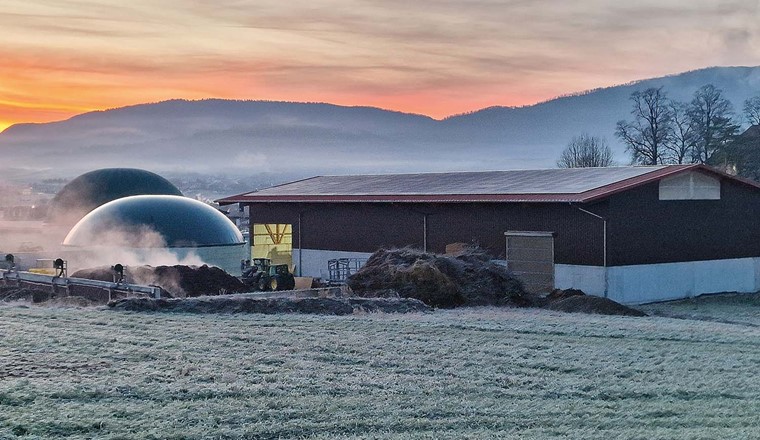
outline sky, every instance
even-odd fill
[[[58,121],[83,112],[178,98],[194,99],[213,98],[323,102],[345,105],[368,105],[440,118],[495,105],[516,106],[533,104],[559,95],[711,66],[760,65],[760,0],[707,1],[703,0],[434,0],[227,0],[205,1],[183,0],[62,0],[58,1],[0,0],[0,130],[14,123]]]

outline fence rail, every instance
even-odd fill
[[[110,292],[117,291],[146,294],[154,298],[160,298],[162,293],[161,287],[132,284],[121,282],[112,282],[69,277],[61,277],[22,271],[2,271],[2,280],[5,285],[15,282],[17,283],[24,282],[47,284],[54,288],[58,287],[66,289],[70,286],[81,286],[97,288],[101,288]]]

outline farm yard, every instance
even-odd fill
[[[642,307],[651,317],[619,317],[562,313],[544,310],[487,307],[405,314],[368,313],[345,316],[232,314],[134,313],[95,308],[55,308],[15,304],[0,307],[0,439],[25,438],[117,439],[138,438],[170,439],[241,438],[264,439],[414,439],[464,438],[671,439],[760,438],[760,299],[752,295],[714,297]]]

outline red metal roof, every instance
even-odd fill
[[[319,176],[284,184],[258,191],[228,197],[218,200],[219,204],[244,203],[295,203],[299,202],[320,203],[376,203],[380,202],[419,203],[499,202],[580,203],[592,202],[635,187],[687,171],[694,170],[736,180],[760,189],[759,183],[729,175],[704,165],[692,164],[648,167],[581,168],[573,169],[528,170],[464,173],[445,173],[363,176]]]

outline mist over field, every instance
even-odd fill
[[[162,173],[240,176],[258,176],[259,180],[280,182],[316,174],[374,173],[535,168],[552,168],[569,139],[583,132],[604,137],[608,140],[619,163],[628,164],[629,158],[614,135],[616,121],[630,118],[630,95],[633,91],[662,86],[670,98],[688,101],[695,90],[709,83],[721,89],[739,114],[743,100],[760,93],[760,67],[715,67],[576,94],[525,107],[493,107],[437,120],[424,116],[364,107],[344,107],[330,104],[215,100],[189,101],[177,100],[88,113],[60,122],[40,124],[17,124],[0,133],[0,164],[5,176],[20,179],[51,177],[71,177],[92,169],[111,166],[132,166]]]

